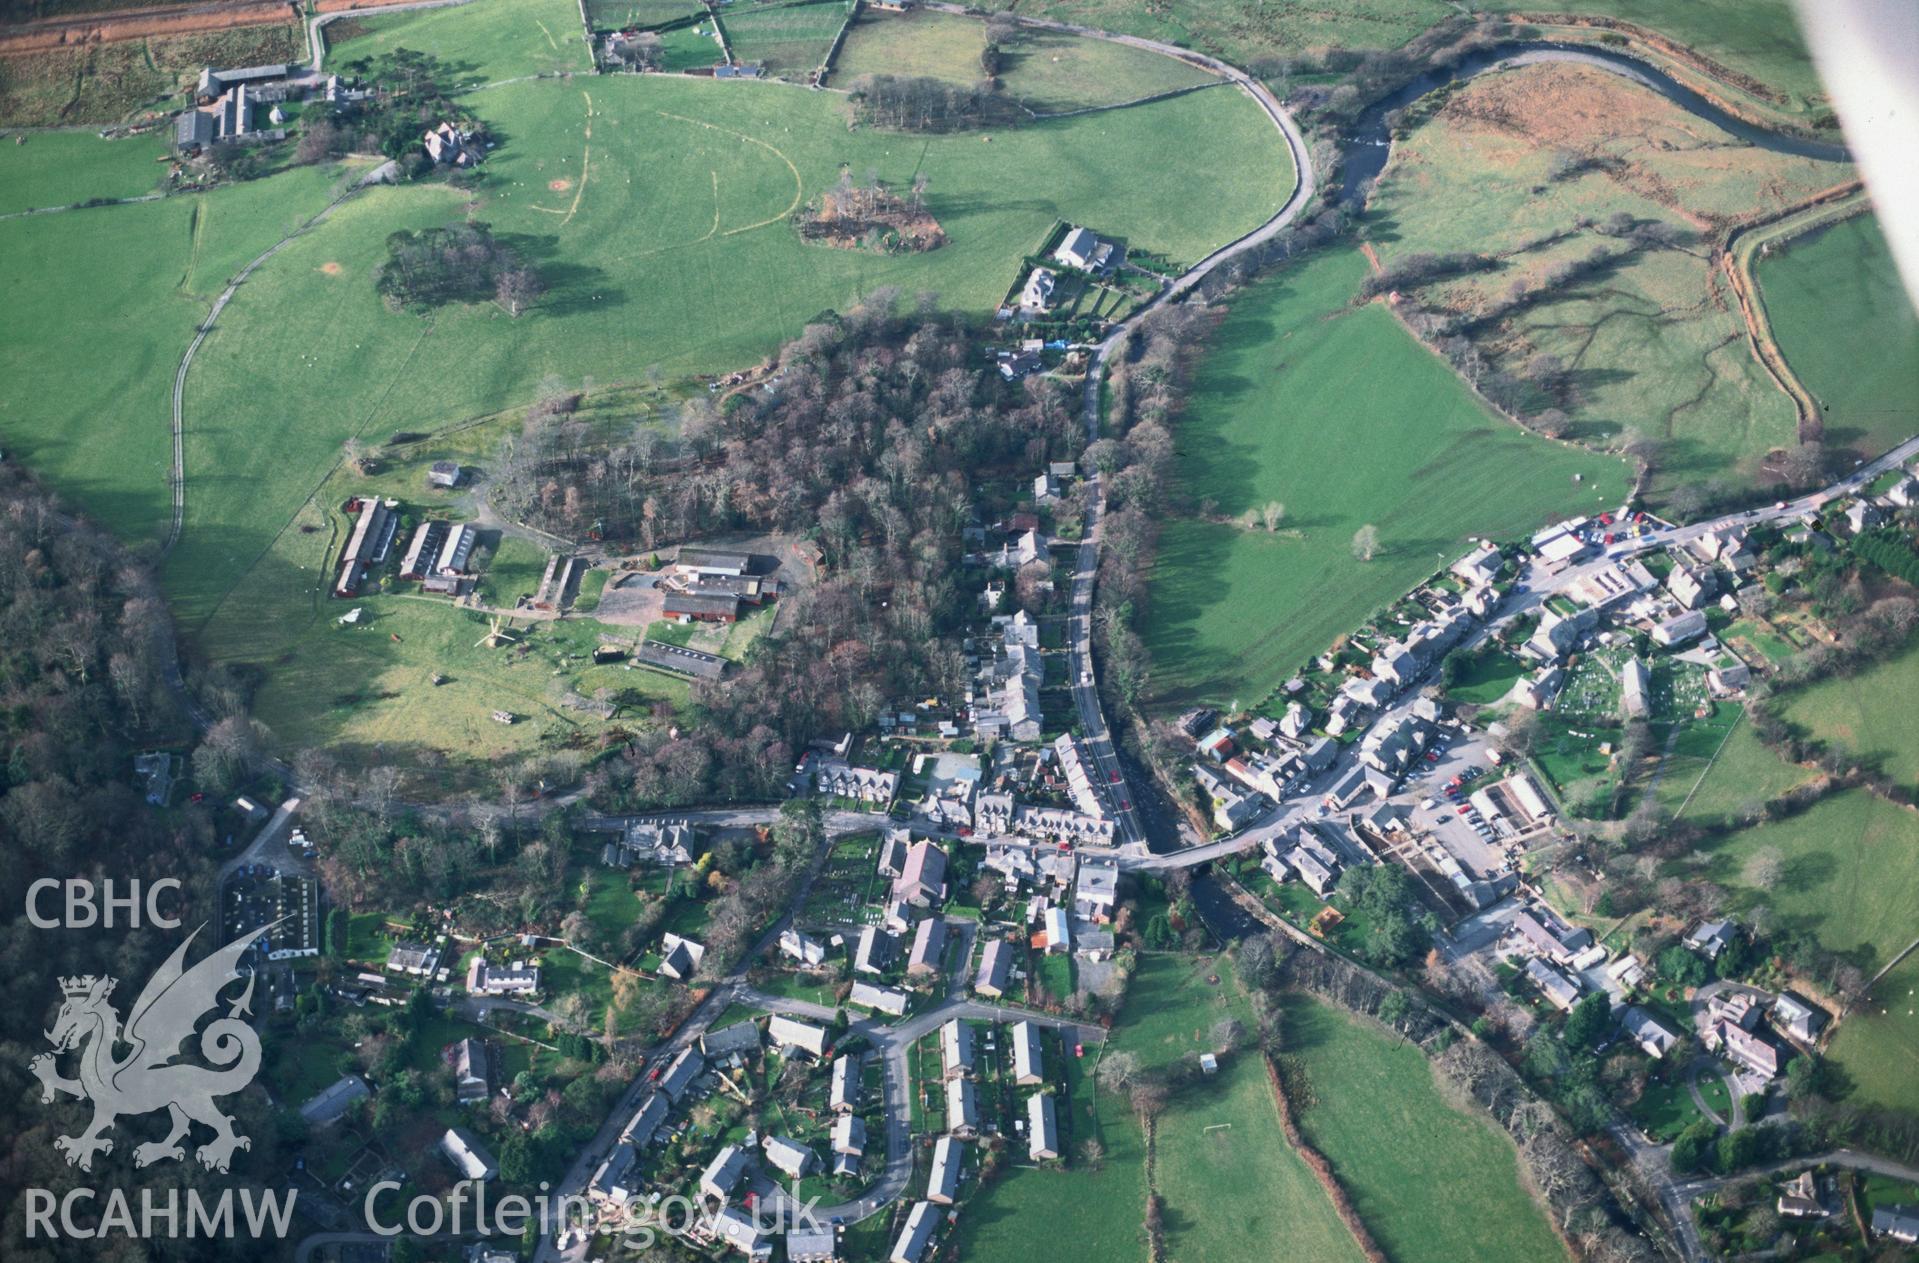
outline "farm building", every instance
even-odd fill
[[[438,573],[449,576],[465,573],[478,536],[477,530],[471,524],[457,524],[450,527],[436,565]]]
[[[427,520],[417,527],[404,555],[400,573],[401,578],[411,580],[424,579],[436,566],[452,524],[443,520]]]
[[[430,486],[449,489],[459,486],[463,476],[463,470],[457,462],[446,460],[434,462],[429,469],[426,480]]]
[[[190,109],[179,116],[176,122],[175,149],[186,156],[193,156],[210,147],[214,141],[215,119],[213,115],[198,109]]]
[[[351,597],[357,593],[369,570],[386,559],[399,523],[395,502],[371,498],[356,498],[348,502],[348,512],[355,517],[354,527],[341,554],[335,592],[336,596]]]
[[[682,622],[716,622],[731,623],[737,621],[741,598],[732,593],[696,591],[669,593],[664,598],[662,612],[664,617]]]
[[[635,661],[676,674],[704,680],[717,680],[723,675],[727,660],[719,656],[688,648],[655,641],[645,641],[633,652]]]
[[[752,565],[752,557],[749,553],[701,548],[682,548],[672,567],[680,575],[688,577],[740,577],[748,574]]]
[[[242,85],[260,85],[288,78],[290,67],[286,64],[268,64],[257,66],[220,70],[209,67],[202,69],[196,87],[196,100],[202,104],[211,103],[229,90]]]

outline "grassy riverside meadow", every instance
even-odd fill
[[[1443,1096],[1422,1051],[1384,1028],[1307,996],[1292,996],[1285,1001],[1283,1045],[1294,1087],[1294,1103],[1305,1138],[1329,1160],[1371,1234],[1394,1263],[1446,1263],[1469,1258],[1481,1263],[1539,1263],[1568,1256],[1542,1210],[1522,1184],[1516,1151],[1489,1119],[1464,1113]]]
[[[1257,1048],[1250,1042],[1221,1060],[1220,1071],[1182,1092],[1156,1122],[1154,1186],[1163,1200],[1168,1258],[1247,1263],[1273,1258],[1274,1242],[1284,1240],[1289,1256],[1326,1263],[1357,1263],[1359,1250],[1305,1164],[1287,1145]],[[1051,1238],[1074,1241],[1076,1258],[1130,1258],[1143,1254],[1140,1226],[1146,1191],[1141,1127],[1122,1094],[1101,1089],[1096,1098],[1104,1156],[1099,1169],[1012,1170],[967,1207],[956,1238],[961,1257],[986,1263],[1008,1263],[1033,1258],[1032,1233],[1042,1223]],[[1148,1071],[1214,1048],[1215,1024],[1230,1018],[1252,1028],[1252,1008],[1226,957],[1142,955],[1104,1056],[1130,1051]]]
[[[1533,65],[1482,76],[1455,92],[1398,142],[1369,205],[1367,233],[1388,268],[1416,253],[1471,252],[1496,256],[1494,268],[1417,287],[1424,303],[1451,312],[1478,316],[1515,288],[1536,296],[1510,315],[1495,317],[1471,336],[1494,365],[1521,376],[1537,356],[1552,355],[1570,372],[1573,398],[1564,404],[1573,438],[1603,448],[1632,430],[1662,444],[1648,498],[1663,504],[1675,490],[1718,478],[1751,479],[1767,453],[1797,442],[1797,414],[1747,346],[1745,326],[1706,250],[1715,232],[1735,218],[1788,206],[1851,177],[1852,167],[1771,153],[1739,142],[1652,91],[1593,67],[1561,64]],[[1671,243],[1635,247],[1605,226],[1615,216],[1671,234]],[[1580,264],[1595,248],[1616,251],[1616,261],[1587,276],[1556,282],[1553,269]],[[1603,164],[1559,175],[1567,159]]]
[[[1913,383],[1919,380],[1919,318],[1901,285],[1879,222],[1874,215],[1860,214],[1786,242],[1758,264],[1757,277],[1774,335],[1794,372],[1824,408],[1825,443],[1877,455],[1911,434]]]
[[[1442,362],[1418,343],[1381,304],[1349,305],[1368,268],[1361,252],[1338,246],[1236,293],[1200,362],[1177,431],[1178,490],[1190,503],[1214,510],[1164,522],[1142,632],[1153,661],[1153,703],[1168,708],[1202,700],[1252,704],[1380,607],[1461,554],[1474,536],[1515,536],[1560,515],[1614,506],[1627,494],[1626,469],[1618,460],[1536,437],[1492,415]],[[1277,533],[1238,525],[1236,515],[1272,500],[1285,504],[1288,518]],[[1356,529],[1376,524],[1384,550],[1370,563],[1355,559],[1350,544]]]

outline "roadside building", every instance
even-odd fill
[[[1061,1155],[1056,1109],[1053,1094],[1039,1091],[1028,1100],[1028,1140],[1029,1158],[1034,1161],[1057,1160]]]

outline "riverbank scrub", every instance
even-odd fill
[[[1379,303],[1351,305],[1369,269],[1361,253],[1342,245],[1281,269],[1228,297],[1225,314],[1201,353],[1184,411],[1174,426],[1176,509],[1162,525],[1140,630],[1153,664],[1148,703],[1167,710],[1201,701],[1255,703],[1311,659],[1429,574],[1451,563],[1478,537],[1523,535],[1555,517],[1615,507],[1628,492],[1621,461],[1528,434],[1490,412]],[[1242,526],[1239,515],[1274,501],[1286,506],[1281,530]],[[1351,545],[1356,530],[1375,525],[1381,549],[1371,561],[1356,560]]]

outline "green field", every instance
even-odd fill
[[[1267,1072],[1255,1044],[1248,1038],[1241,1049],[1221,1059],[1220,1071],[1175,1100],[1157,1120],[1155,1185],[1166,1203],[1168,1257],[1221,1262],[1271,1259],[1275,1242],[1285,1241],[1286,1256],[1334,1263],[1361,1258],[1359,1249],[1310,1171],[1285,1140]],[[1114,1035],[1114,1048],[1135,1051],[1147,1067],[1191,1058],[1214,1047],[1214,1026],[1223,1019],[1238,1020],[1249,1033],[1255,1025],[1250,1002],[1237,983],[1228,957],[1143,956],[1129,988],[1126,1009]]]
[[[339,21],[327,28],[324,64],[331,71],[360,58],[373,58],[400,48],[427,53],[450,63],[461,83],[482,84],[534,75],[591,71],[592,65],[575,0],[483,0],[471,4],[370,17],[355,17]],[[484,118],[493,118],[484,106],[476,105]]]
[[[1004,92],[1038,114],[1130,101],[1181,88],[1218,82],[1214,76],[1178,60],[1113,42],[1029,29],[1002,50],[999,75]],[[982,79],[980,56],[985,44],[985,23],[975,18],[923,10],[902,14],[871,13],[857,21],[835,63],[832,83],[846,87],[865,75],[883,74],[973,83]]]
[[[1919,785],[1919,724],[1915,724],[1913,705],[1919,694],[1919,645],[1913,645],[1897,655],[1850,676],[1832,677],[1787,695],[1781,712],[1786,720],[1906,786]]]
[[[1655,799],[1666,810],[1692,818],[1709,820],[1752,809],[1811,779],[1812,773],[1787,763],[1760,741],[1751,725],[1745,722],[1738,707],[1721,704],[1712,721],[1686,724],[1664,763]]]
[[[1842,1023],[1830,1046],[1830,1056],[1848,1075],[1855,1087],[1850,1101],[1919,1111],[1919,954],[1914,954],[1890,971],[1871,993]]]
[[[1919,428],[1913,409],[1914,382],[1919,382],[1919,318],[1900,283],[1878,220],[1870,215],[1858,215],[1775,248],[1756,271],[1775,336],[1792,369],[1824,408],[1825,443],[1875,455],[1901,442]]]
[[[1919,906],[1919,816],[1857,788],[1832,795],[1805,812],[1779,822],[1742,830],[1708,845],[1710,861],[1704,870],[1685,869],[1728,886],[1734,893],[1731,910],[1736,912],[1764,903],[1782,927],[1811,929],[1830,950],[1855,955],[1868,972],[1875,971],[1919,934],[1912,911]],[[1763,849],[1775,850],[1783,861],[1781,878],[1773,890],[1762,892],[1740,885],[1749,857]]]
[[[1371,201],[1368,230],[1388,268],[1418,252],[1496,254],[1496,268],[1415,288],[1425,303],[1451,311],[1483,311],[1515,288],[1534,297],[1516,309],[1489,319],[1469,335],[1493,365],[1522,378],[1540,355],[1554,356],[1569,372],[1574,396],[1563,402],[1572,436],[1596,446],[1616,445],[1628,429],[1661,443],[1650,496],[1662,504],[1675,490],[1716,478],[1753,478],[1767,453],[1796,442],[1795,410],[1747,347],[1745,326],[1704,249],[1713,222],[1787,205],[1849,177],[1851,167],[1773,154],[1742,144],[1646,89],[1591,66],[1535,65],[1479,77],[1398,142]],[[1615,214],[1674,233],[1672,246],[1638,246],[1601,231]],[[1614,252],[1616,262],[1582,279],[1556,279],[1555,269],[1579,265],[1594,249]],[[1574,154],[1610,166],[1552,179],[1554,163]],[[1541,411],[1553,401],[1534,390],[1528,408]]]
[[[101,140],[93,131],[45,131],[29,136],[26,145],[8,144],[0,157],[0,168],[7,178],[0,180],[0,216],[29,209],[71,205],[91,198],[121,198],[145,195],[157,189],[164,170],[159,161],[167,152],[165,135],[156,132],[114,141]]]
[[[1421,1051],[1383,1029],[1314,999],[1296,995],[1285,1004],[1284,1047],[1309,1084],[1310,1102],[1300,1110],[1300,1124],[1310,1142],[1328,1158],[1370,1232],[1395,1263],[1449,1263],[1466,1258],[1482,1263],[1533,1263],[1567,1256],[1541,1209],[1522,1186],[1513,1144],[1487,1118],[1464,1115],[1443,1098]]]
[[[0,263],[10,301],[0,307],[0,431],[8,457],[31,465],[94,517],[132,542],[158,538],[167,526],[170,389],[177,362],[214,295],[241,266],[326,203],[335,173],[306,168],[265,181],[160,202],[72,211],[0,222]],[[0,187],[9,187],[8,172],[36,147],[0,145]],[[258,427],[262,417],[251,405],[235,423]]]
[[[736,61],[763,65],[767,73],[793,79],[805,79],[820,67],[833,40],[848,16],[849,0],[801,0],[797,3],[744,5],[736,3],[719,18]]]
[[[595,31],[612,31],[634,26],[653,26],[691,15],[704,13],[703,6],[696,0],[586,0],[586,11]]]
[[[1162,530],[1143,631],[1153,662],[1155,702],[1170,708],[1197,700],[1254,702],[1306,661],[1427,575],[1457,559],[1473,536],[1515,536],[1559,515],[1619,504],[1626,491],[1625,469],[1612,459],[1530,436],[1487,413],[1444,363],[1422,348],[1381,305],[1346,306],[1367,269],[1359,252],[1341,248],[1261,281],[1237,295],[1200,363],[1188,407],[1176,430],[1179,489],[1192,503],[1214,502],[1216,518],[1172,520]],[[1233,523],[1238,513],[1276,499],[1288,508],[1285,526],[1275,534]],[[1377,525],[1384,551],[1368,564],[1354,559],[1353,533],[1367,523]]]

